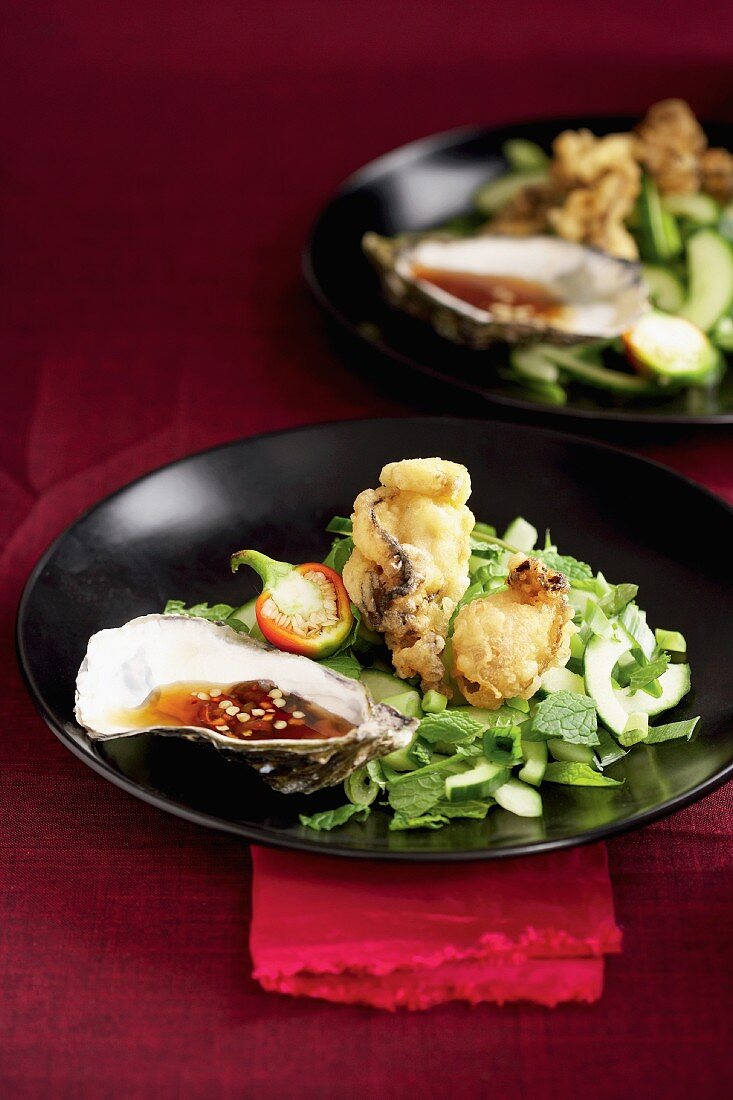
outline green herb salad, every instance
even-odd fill
[[[329,637],[339,637],[326,654],[314,652],[311,658],[347,677],[360,680],[374,700],[418,721],[410,744],[357,768],[344,782],[344,803],[336,808],[300,816],[303,825],[316,830],[331,830],[352,819],[363,821],[371,812],[388,814],[390,830],[439,829],[458,819],[483,819],[495,805],[521,817],[541,817],[543,786],[549,784],[615,789],[624,784],[623,774],[606,772],[636,746],[691,738],[700,718],[666,722],[664,717],[691,689],[685,637],[675,629],[652,629],[637,602],[638,586],[631,582],[612,583],[584,562],[559,551],[548,532],[541,541],[532,523],[517,517],[499,537],[491,525],[477,521],[470,532],[469,584],[450,616],[443,660],[448,670],[456,617],[471,603],[506,592],[511,562],[519,553],[566,577],[574,627],[566,666],[548,668],[532,697],[506,698],[493,710],[467,704],[449,673],[446,691],[420,688],[420,677],[397,678],[383,636],[369,628],[353,603],[338,624],[338,607],[328,624]],[[259,639],[267,638],[267,585],[287,582],[294,567],[277,563],[278,571],[257,561],[266,592],[238,609],[225,604],[185,606],[180,600],[170,600],[164,613],[215,620]],[[339,578],[355,549],[351,518],[335,517],[326,528],[335,538],[322,566]],[[316,566],[297,567],[310,577]]]

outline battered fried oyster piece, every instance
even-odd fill
[[[564,239],[597,247],[610,254],[625,259],[638,259],[637,245],[623,222],[632,211],[640,189],[641,171],[634,157],[634,140],[629,134],[612,134],[598,139],[588,130],[562,132],[553,144],[552,175],[556,185],[565,192],[564,202],[548,212],[548,221],[551,228]]]
[[[551,667],[563,667],[570,657],[570,639],[575,630],[572,623],[573,611],[567,600],[568,582],[563,574],[552,570],[537,559],[516,553],[509,561],[508,589],[484,598],[475,600],[463,607],[456,618],[453,637],[453,671],[456,682],[468,702],[481,708],[497,709],[506,698],[530,698],[539,688],[541,675]]]
[[[546,183],[529,185],[518,192],[490,223],[488,231],[520,236],[551,231],[568,240],[597,247],[620,258],[637,259],[637,245],[623,223],[631,212],[640,188],[640,170],[634,156],[634,138],[627,134],[613,134],[598,139],[588,130],[562,132],[554,141],[551,179]]]
[[[727,204],[733,197],[733,154],[724,148],[708,148],[701,158],[700,164],[702,175],[702,190],[722,204]]]
[[[662,193],[677,194],[694,194],[700,189],[701,175],[700,160],[707,146],[706,135],[687,103],[679,99],[667,99],[652,106],[636,128],[637,139],[637,156]]]
[[[382,633],[392,653],[395,670],[402,679],[420,675],[424,691],[444,686],[445,671],[441,658],[450,616],[469,583],[470,536],[475,520],[466,503],[471,489],[469,473],[462,465],[436,458],[407,460],[386,465],[380,475],[381,487],[365,490],[356,498],[352,519],[355,548],[343,570],[343,579],[350,596],[370,628]]]

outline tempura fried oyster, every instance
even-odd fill
[[[482,708],[497,709],[506,698],[529,698],[539,689],[541,675],[552,667],[563,667],[570,657],[570,640],[575,629],[572,624],[573,610],[567,601],[568,582],[563,574],[552,570],[539,560],[516,553],[509,561],[508,588],[485,598],[475,600],[463,607],[456,618],[453,637],[453,675],[462,693],[469,703]]]
[[[470,494],[470,475],[462,465],[435,458],[389,463],[380,474],[381,487],[362,491],[356,499],[352,519],[355,548],[344,568],[343,579],[351,598],[371,629],[384,633],[397,674],[405,679],[419,674],[424,690],[443,685],[445,673],[441,658],[451,614],[469,583],[470,534],[475,520],[465,503]]]
[[[699,190],[700,182],[700,159],[708,145],[706,135],[688,104],[680,99],[666,99],[652,106],[637,127],[637,155],[646,170],[652,177],[662,193],[679,194],[692,194]]]

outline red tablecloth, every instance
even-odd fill
[[[640,110],[656,96],[686,94],[703,114],[731,115],[731,5],[570,0],[564,5],[313,0],[187,2],[13,0],[5,5],[0,178],[4,220],[3,365],[0,498],[3,730],[0,740],[2,804],[0,1090],[9,1097],[209,1097],[451,1096],[616,1097],[718,1095],[730,1049],[731,793],[722,791],[667,821],[608,845],[625,953],[609,960],[605,998],[593,1008],[443,1007],[421,1015],[393,1015],[265,995],[250,978],[247,952],[250,870],[247,846],[167,817],[107,784],[63,750],[32,710],[13,665],[12,620],[21,583],[47,542],[94,499],[160,463],[221,440],[315,420],[402,411],[342,367],[298,275],[298,254],[310,217],[343,175],[398,142],[458,124],[574,110]],[[733,443],[728,433],[712,430],[645,448],[731,496]]]

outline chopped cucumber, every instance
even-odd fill
[[[625,756],[628,750],[620,746],[608,731],[604,727],[599,725],[597,732],[599,743],[595,748],[601,769],[609,766]]]
[[[644,258],[653,262],[667,262],[682,251],[682,241],[674,217],[663,207],[657,187],[649,177],[645,176],[642,181],[641,193],[638,202],[639,224],[642,254]]]
[[[525,760],[524,764],[517,773],[519,780],[538,788],[544,776],[548,758],[547,743],[543,741],[533,742],[522,740],[522,750]]]
[[[619,393],[641,394],[654,392],[657,388],[650,380],[617,370],[611,369],[586,361],[577,354],[568,349],[542,344],[545,356],[557,365],[572,379],[593,387]]]
[[[649,715],[640,711],[629,715],[625,726],[618,736],[619,741],[622,746],[629,748],[635,744],[645,740],[649,735]]]
[[[550,668],[541,676],[541,690],[549,694],[558,691],[566,691],[576,694],[585,694],[585,684],[582,676],[572,672],[566,668]]]
[[[478,211],[488,216],[492,216],[514,198],[516,194],[526,186],[545,182],[549,178],[546,169],[538,170],[512,173],[508,173],[489,181],[480,187],[474,197],[474,204]]]
[[[687,649],[687,644],[685,638],[680,632],[661,629],[656,629],[654,633],[657,645],[662,649],[673,654],[678,654],[686,655]]]
[[[713,225],[717,223],[721,212],[719,204],[709,195],[702,193],[688,195],[667,194],[662,197],[661,201],[663,209],[675,217],[684,217],[700,226]]]
[[[612,683],[612,673],[620,658],[632,648],[633,643],[631,638],[608,639],[593,637],[586,648],[584,662],[585,688],[596,704],[599,718],[615,736],[620,736],[625,729],[630,714],[643,713],[652,716],[674,707],[690,689],[690,670],[688,664],[670,664],[659,678],[661,693],[657,699],[643,691],[632,693],[628,687],[614,687]]]
[[[509,769],[486,760],[483,760],[470,770],[456,775],[448,776],[445,781],[446,795],[449,801],[462,801],[483,800],[492,795],[496,789],[506,783],[509,776]]]
[[[368,691],[374,702],[381,702],[386,698],[396,696],[407,691],[408,687],[403,680],[379,669],[366,669],[361,672],[359,679]]]
[[[529,381],[551,384],[557,382],[559,377],[559,368],[547,359],[540,346],[531,344],[516,347],[511,351],[510,360],[512,366],[517,375]]]
[[[526,139],[512,139],[505,142],[502,147],[502,153],[513,171],[518,172],[547,171],[549,164],[549,158],[539,145]]]
[[[733,304],[733,248],[725,238],[712,229],[700,229],[687,242],[687,261],[689,277],[689,293],[686,301],[680,310],[680,316],[692,322],[705,331],[712,329],[718,319],[728,312]]]
[[[422,700],[422,710],[426,713],[438,714],[443,712],[446,708],[448,700],[446,696],[436,690],[428,690],[425,694]]]
[[[257,624],[255,608],[256,606],[257,596],[232,612],[229,617],[231,619],[236,619],[244,624],[250,632]]]
[[[719,319],[716,323],[710,334],[710,338],[716,346],[723,351],[733,352],[733,319],[730,315],[726,314]]]
[[[348,776],[344,783],[344,790],[349,801],[356,805],[363,806],[369,806],[376,798],[380,789],[379,785],[369,774],[365,766]]]
[[[508,526],[503,536],[503,541],[514,547],[518,550],[527,553],[534,549],[538,538],[538,534],[537,529],[521,517],[516,517]]]
[[[685,298],[685,291],[682,283],[668,268],[646,263],[643,267],[643,275],[648,287],[651,300],[656,307],[668,313],[676,313],[683,305]]]
[[[390,706],[395,710],[407,717],[412,718],[420,718],[422,713],[420,693],[416,690],[403,690],[400,694],[386,697],[381,700],[382,705]]]
[[[494,797],[497,803],[509,812],[521,817],[533,818],[542,816],[542,800],[540,794],[534,787],[522,782],[518,779],[512,778],[494,792]]]
[[[623,336],[624,349],[630,362],[643,373],[650,374],[665,382],[697,382],[711,374],[717,364],[717,356],[715,350],[704,332],[690,320],[651,310],[637,321]]]
[[[583,763],[594,767],[595,761],[595,755],[590,746],[567,742],[559,738],[548,739],[547,745],[549,752],[555,760],[576,763]]]

